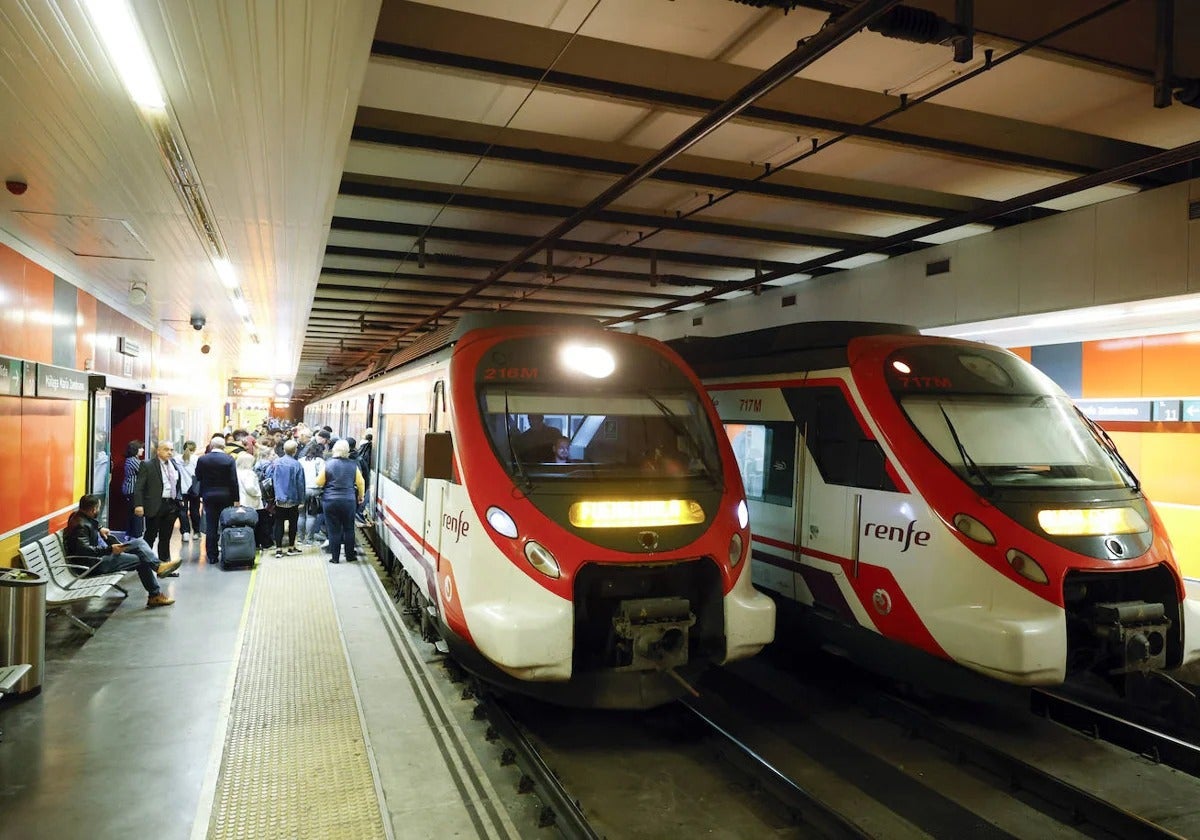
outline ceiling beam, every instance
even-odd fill
[[[624,101],[642,106],[691,114],[709,111],[759,72],[751,68],[608,41],[402,0],[385,0],[377,27],[373,55],[490,79]],[[1156,153],[1157,148],[1031,122],[927,103],[890,117],[886,126],[864,127],[864,123],[899,106],[898,97],[796,77],[741,113],[737,119],[794,131],[805,129],[838,133],[885,144],[1008,166],[1086,175]],[[671,89],[646,85],[649,80],[671,80]]]
[[[581,209],[575,206],[501,196],[478,190],[422,182],[418,183],[346,172],[338,190],[341,195],[376,198],[399,202],[423,204],[554,219],[568,219]],[[609,209],[589,213],[589,220],[652,230],[665,229],[708,236],[715,236],[804,247],[836,249],[872,242],[880,237],[818,231],[786,230],[772,227],[740,224]]]
[[[469,288],[477,279],[442,274],[393,272],[327,266],[322,269],[317,290],[363,289],[387,293],[425,290],[431,283],[444,288],[453,288],[455,295]],[[664,300],[684,299],[686,295],[665,290],[663,284],[656,288],[642,283],[577,285],[588,282],[575,278],[566,278],[554,284],[553,289],[585,293],[591,297],[622,297],[635,296],[660,298]],[[545,283],[506,280],[496,283],[497,287],[528,290],[545,288]],[[363,281],[376,281],[374,285],[363,285]],[[702,282],[702,288],[713,284]]]
[[[627,174],[648,154],[650,150],[630,146],[452,120],[360,107],[351,140],[402,149],[414,149],[491,160],[497,160],[606,176]],[[651,177],[655,180],[704,190],[735,191],[789,201],[802,201],[895,215],[939,218],[989,203],[983,199],[792,170],[773,170],[769,179],[763,178],[764,168],[759,165],[690,156],[682,156],[673,167],[663,167]]]
[[[595,242],[573,239],[558,239],[554,245],[554,252],[595,254],[647,260],[654,259],[661,263],[756,270],[774,270],[783,268],[788,264],[781,261],[765,260],[700,252],[640,247],[630,244]],[[529,246],[536,238],[531,236],[471,228],[460,228],[393,222],[383,220],[333,216],[330,230],[359,232],[406,237],[445,242],[519,248]]]

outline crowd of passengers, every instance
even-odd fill
[[[288,425],[272,419],[253,431],[227,429],[213,436],[199,455],[195,441],[186,441],[179,453],[170,441],[158,441],[150,458],[141,440],[130,442],[125,455],[122,492],[130,526],[122,533],[100,526],[101,496],[85,495],[68,521],[65,537],[67,552],[72,558],[90,558],[91,574],[136,570],[148,596],[147,607],[170,606],[175,600],[162,591],[159,579],[177,575],[181,560],[172,560],[170,544],[178,521],[182,542],[199,544],[203,533],[205,555],[210,564],[219,563],[219,532],[221,512],[238,505],[257,511],[256,543],[260,551],[274,549],[275,558],[302,553],[302,545],[316,545],[330,554],[329,563],[340,564],[342,553],[352,563],[360,551],[355,538],[356,521],[364,523],[365,479],[369,469],[373,442],[372,429],[367,429],[361,444],[352,437],[338,438],[329,425],[315,430],[303,424]]]

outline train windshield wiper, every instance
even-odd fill
[[[648,390],[642,390],[641,394],[651,401],[660,412],[675,433],[686,438],[700,463],[702,475],[709,480],[716,483],[715,472],[707,460],[705,451],[694,434],[681,419],[665,404]]]
[[[990,492],[994,489],[991,483],[977,464],[970,456],[960,438],[955,427],[950,419],[941,402],[939,402],[938,406],[966,469],[972,475],[978,478],[984,487]]]
[[[511,469],[520,480],[524,492],[532,491],[533,485],[524,469],[522,459],[518,456],[513,437],[511,416],[509,408],[509,393],[507,387],[504,392],[504,419],[507,441],[511,462]]]
[[[1125,475],[1128,480],[1130,486],[1134,492],[1140,492],[1140,482],[1128,464],[1120,454],[1110,436],[1096,422],[1089,418],[1076,406],[1075,410],[1099,444]]]

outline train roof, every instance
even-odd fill
[[[848,365],[847,346],[852,339],[872,335],[919,335],[920,331],[912,326],[892,323],[849,321],[818,321],[796,323],[719,337],[688,336],[667,342],[701,377],[729,376],[837,368]]]
[[[432,354],[454,344],[471,331],[489,328],[527,326],[551,326],[565,328],[601,328],[600,322],[595,318],[579,315],[520,312],[472,312],[464,315],[445,327],[425,334],[412,343],[390,355],[382,357],[375,367],[365,369],[335,390],[339,391]]]

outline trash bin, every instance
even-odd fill
[[[26,664],[33,666],[13,689],[13,694],[26,694],[40,689],[45,661],[45,606],[46,580],[33,572],[20,569],[9,569],[0,572],[0,666]]]

